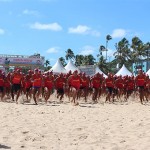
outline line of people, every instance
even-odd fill
[[[97,103],[100,98],[105,96],[106,99],[105,102],[114,102],[116,99],[119,100],[123,98],[126,102],[133,92],[138,94],[139,98],[142,105],[144,100],[148,101],[150,98],[150,79],[141,69],[136,77],[132,76],[124,76],[126,77],[119,76],[115,76],[109,73],[107,78],[104,78],[103,74],[98,73],[91,77],[86,75],[85,73],[78,73],[78,71],[70,72],[66,74],[61,73],[56,75],[51,72],[42,73],[39,69],[29,70],[27,74],[23,74],[20,69],[16,69],[14,72],[6,74],[0,70],[0,87],[1,101],[4,101],[4,97],[9,97],[18,104],[18,99],[21,94],[25,94],[27,100],[33,98],[35,104],[38,105],[38,99],[40,96],[44,99],[46,103],[50,100],[51,95],[56,91],[57,97],[62,102],[64,96],[68,97],[70,102],[74,105],[78,105],[78,102],[81,96],[84,98],[85,102],[88,101],[88,98],[91,97],[93,102]]]

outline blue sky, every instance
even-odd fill
[[[108,33],[114,38],[108,43],[108,55],[110,60],[114,59],[112,55],[115,50],[115,43],[119,42],[124,36],[130,41],[135,36],[137,36],[145,43],[150,41],[150,23],[149,19],[150,11],[150,0],[0,0],[0,54],[30,55],[35,53],[39,53],[47,59],[50,60],[51,65],[54,65],[59,57],[65,57],[65,52],[68,48],[72,49],[75,55],[80,54],[86,55],[91,54],[96,58],[96,56],[99,52],[99,45],[105,45],[105,38]]]

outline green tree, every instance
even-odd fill
[[[44,66],[45,65],[47,68],[49,64],[50,66],[50,61],[49,60],[45,60]]]
[[[114,54],[115,58],[119,64],[120,68],[124,63],[127,67],[130,63],[131,66],[131,51],[129,45],[129,41],[125,38],[122,39],[122,40],[117,43],[116,43],[115,47],[116,45],[116,52]]]
[[[108,42],[113,38],[109,35],[107,35],[106,38],[106,62],[107,60],[107,56],[108,46]]]
[[[138,37],[134,37],[133,36],[131,45],[132,51],[132,56],[131,56],[133,63],[135,63],[137,65],[142,65],[142,61],[147,55],[146,50],[146,46]]]
[[[76,55],[75,58],[75,64],[76,66],[80,66],[83,65],[84,57],[83,55]]]
[[[65,67],[67,64],[65,61],[66,60],[62,57],[59,58],[59,59],[62,65]]]
[[[99,56],[103,54],[101,53],[104,51],[106,51],[106,50],[105,46],[101,45],[100,44],[99,53],[100,53]]]
[[[94,59],[93,55],[89,54],[91,55],[88,55],[84,56],[83,63],[85,65],[94,65],[95,63],[95,57]]]
[[[150,42],[148,42],[144,45],[145,47],[146,59],[148,62],[150,59]]]
[[[108,66],[106,62],[106,59],[104,59],[104,56],[100,56],[98,64],[98,66],[104,73],[108,73],[109,72],[108,69],[109,71]]]
[[[66,52],[66,57],[65,55],[67,61],[69,59],[75,60],[75,56],[73,51],[69,48]]]

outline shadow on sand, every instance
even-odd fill
[[[11,147],[3,145],[0,144],[0,149],[11,149]]]

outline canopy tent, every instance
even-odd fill
[[[76,69],[79,73],[80,71],[74,64],[71,60],[69,60],[67,66],[66,64],[65,68],[68,73],[69,71],[74,72]]]
[[[122,75],[120,76],[127,76],[125,75],[131,76],[132,74],[125,66],[124,64],[121,69],[114,75],[118,76]]]
[[[67,73],[66,69],[64,68],[59,59],[58,59],[54,66],[50,69],[51,72],[52,70],[54,74],[65,73]]]
[[[150,78],[150,68],[146,73]]]
[[[97,65],[95,69],[95,74],[98,73],[103,74],[103,75],[106,79],[107,75],[102,72]]]

